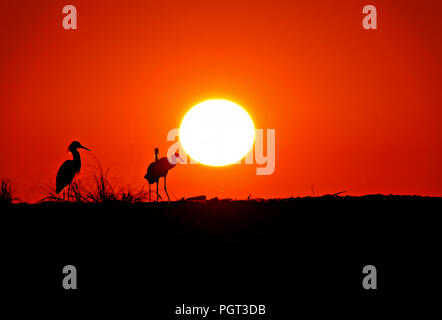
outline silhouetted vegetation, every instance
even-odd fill
[[[8,204],[12,203],[12,202],[17,199],[13,196],[13,189],[11,184],[10,181],[4,178],[1,180],[0,191],[0,203],[1,205]]]
[[[45,188],[45,193],[48,195],[39,202],[51,201],[60,202],[71,201],[69,202],[86,203],[102,203],[119,201],[125,203],[133,203],[147,200],[148,194],[143,187],[137,190],[128,186],[121,186],[116,182],[112,182],[109,176],[110,168],[103,170],[100,164],[95,168],[95,172],[92,177],[87,177],[83,179],[77,179],[71,184],[70,188],[66,187],[60,194],[57,194],[54,187]]]

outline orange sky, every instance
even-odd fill
[[[191,165],[178,166],[168,175],[168,188],[172,198],[199,195],[239,198],[304,196],[312,194],[312,186],[321,194],[346,190],[353,195],[372,193],[414,194],[442,196],[442,129],[442,94],[440,90],[442,71],[442,23],[440,19],[442,4],[438,1],[311,1],[242,1],[168,1],[17,1],[0,2],[0,176],[11,179],[21,200],[34,201],[42,197],[40,188],[54,182],[58,167],[70,156],[65,149],[74,138],[93,150],[92,155],[82,151],[85,176],[98,157],[105,168],[112,165],[111,174],[121,183],[141,187],[147,166],[153,159],[153,150],[157,145],[164,156],[171,143],[165,140],[168,130],[178,127],[183,116],[190,107],[206,99],[221,98],[232,100],[246,108],[258,128],[274,128],[276,132],[276,168],[273,175],[257,177],[254,165],[238,165],[219,168]],[[378,31],[367,31],[362,28],[362,7],[370,2],[378,8]],[[65,4],[74,4],[78,11],[78,30],[64,30],[62,9]]]

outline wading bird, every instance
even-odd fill
[[[76,174],[80,171],[81,167],[81,160],[80,155],[77,149],[84,149],[90,151],[89,149],[83,146],[77,141],[73,141],[69,146],[68,149],[73,155],[73,160],[66,160],[61,166],[58,171],[56,178],[56,194],[58,194],[67,186],[69,186],[68,191],[68,202],[69,200],[70,186]]]
[[[168,198],[169,203],[170,202],[170,198],[167,191],[166,184],[166,179],[168,171],[176,166],[178,159],[183,162],[183,161],[178,152],[172,155],[170,160],[166,157],[158,158],[159,151],[158,148],[155,148],[155,161],[148,166],[146,175],[143,177],[149,182],[149,202],[151,199],[151,185],[156,182],[156,186],[157,202],[159,198],[158,187],[160,177],[164,177],[164,189]]]

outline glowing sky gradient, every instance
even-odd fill
[[[185,113],[194,105],[207,99],[220,98],[235,101],[249,112],[257,128],[272,128],[276,130],[276,167],[273,176],[257,176],[255,165],[238,165],[220,168],[191,165],[174,168],[167,177],[170,198],[200,195],[237,198],[256,197],[280,197],[312,195],[312,187],[321,194],[347,190],[348,194],[359,195],[368,193],[442,195],[442,94],[441,89],[442,23],[440,19],[442,3],[438,1],[376,1],[379,30],[366,32],[362,27],[362,8],[367,1],[275,1],[167,1],[109,1],[72,1],[78,11],[78,30],[65,31],[62,27],[62,9],[67,1],[29,1],[18,0],[0,2],[0,176],[12,179],[20,199],[31,201],[41,199],[41,187],[53,183],[58,167],[70,156],[65,149],[74,138],[93,150],[91,154],[82,152],[85,176],[97,157],[105,167],[112,166],[111,175],[121,183],[141,187],[147,166],[153,159],[156,146],[163,157],[171,143],[166,140],[168,130],[178,127]]]

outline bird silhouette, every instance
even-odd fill
[[[58,171],[56,178],[56,194],[58,194],[67,186],[69,186],[68,193],[68,202],[69,200],[70,186],[76,174],[80,171],[81,167],[81,159],[79,154],[78,149],[84,149],[90,151],[89,149],[83,146],[77,141],[73,141],[69,146],[68,149],[73,155],[73,160],[66,160],[61,166]]]
[[[178,152],[172,155],[170,161],[167,157],[163,157],[158,160],[159,149],[155,147],[155,161],[148,166],[146,175],[143,177],[149,182],[149,202],[151,199],[151,185],[156,182],[156,186],[157,202],[160,197],[158,191],[159,178],[164,177],[164,189],[168,198],[169,203],[170,202],[170,198],[167,191],[166,184],[166,178],[169,170],[175,167],[177,163],[177,159],[183,162],[183,161]]]

